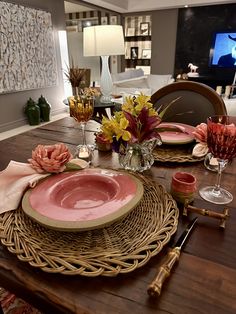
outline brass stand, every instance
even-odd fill
[[[199,208],[192,206],[187,203],[185,203],[183,210],[183,215],[187,217],[188,211],[193,212],[200,215],[207,216],[211,218],[219,219],[220,221],[220,226],[221,228],[225,228],[225,224],[226,220],[229,216],[229,210],[228,208],[224,208],[223,213],[219,213],[211,210]]]

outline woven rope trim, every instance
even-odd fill
[[[146,264],[150,258],[160,252],[164,245],[168,243],[171,236],[177,229],[179,211],[174,200],[166,191],[164,187],[141,175],[135,175],[143,182],[144,188],[144,197],[136,208],[132,210],[130,214],[121,220],[105,228],[82,232],[64,232],[51,230],[44,227],[35,222],[25,215],[21,209],[5,213],[0,216],[0,236],[1,242],[11,253],[16,254],[20,261],[28,262],[32,266],[37,267],[46,272],[53,273],[59,273],[67,275],[80,275],[93,277],[101,275],[108,276],[115,276],[120,273],[128,273]]]
[[[187,145],[186,147],[182,146],[174,147],[175,146],[168,147],[164,147],[160,146],[162,147],[157,147],[153,152],[153,154],[155,161],[166,162],[177,162],[181,163],[186,162],[198,162],[204,160],[205,156],[201,157],[196,157],[192,156],[190,148]]]

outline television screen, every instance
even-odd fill
[[[212,45],[210,51],[210,66],[217,67],[232,68],[236,67],[236,31],[232,32],[231,31],[227,31],[225,32],[218,32],[214,34],[213,39]]]

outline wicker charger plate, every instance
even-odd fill
[[[196,157],[192,156],[192,152],[193,146],[191,145],[180,145],[176,146],[172,145],[170,146],[166,145],[162,145],[153,150],[153,154],[155,161],[166,162],[176,162],[180,163],[187,162],[198,162],[204,160],[205,156],[201,157]]]
[[[0,216],[0,233],[1,243],[12,253],[16,254],[19,259],[41,269],[46,272],[55,273],[59,273],[67,275],[80,275],[94,277],[99,275],[114,276],[120,273],[128,273],[146,264],[152,256],[156,255],[170,239],[171,235],[176,232],[178,221],[178,209],[175,202],[162,186],[148,179],[141,175],[136,175],[142,182],[144,186],[144,196],[137,207],[125,218],[105,228],[81,232],[61,232],[48,229],[38,224],[26,216],[21,209],[5,213]]]

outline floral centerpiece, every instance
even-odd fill
[[[143,142],[157,137],[160,141],[160,136],[156,128],[161,122],[161,118],[153,107],[153,105],[150,101],[150,96],[141,95],[136,98],[134,97],[127,97],[125,103],[121,106],[121,111],[117,111],[111,119],[103,117],[101,130],[107,139],[109,139],[110,143],[114,143],[113,148],[116,152],[120,152],[121,145],[125,146],[129,143],[137,143],[141,144]]]
[[[101,131],[97,136],[100,142],[102,137],[105,143],[109,142],[112,146],[112,149],[119,154],[120,164],[126,169],[141,171],[150,168],[154,161],[152,154],[152,150],[157,144],[161,145],[161,139],[157,127],[161,123],[163,115],[167,108],[159,114],[157,112],[150,101],[150,97],[142,94],[136,97],[127,97],[125,102],[122,106],[120,111],[115,112],[111,119],[103,117]]]

